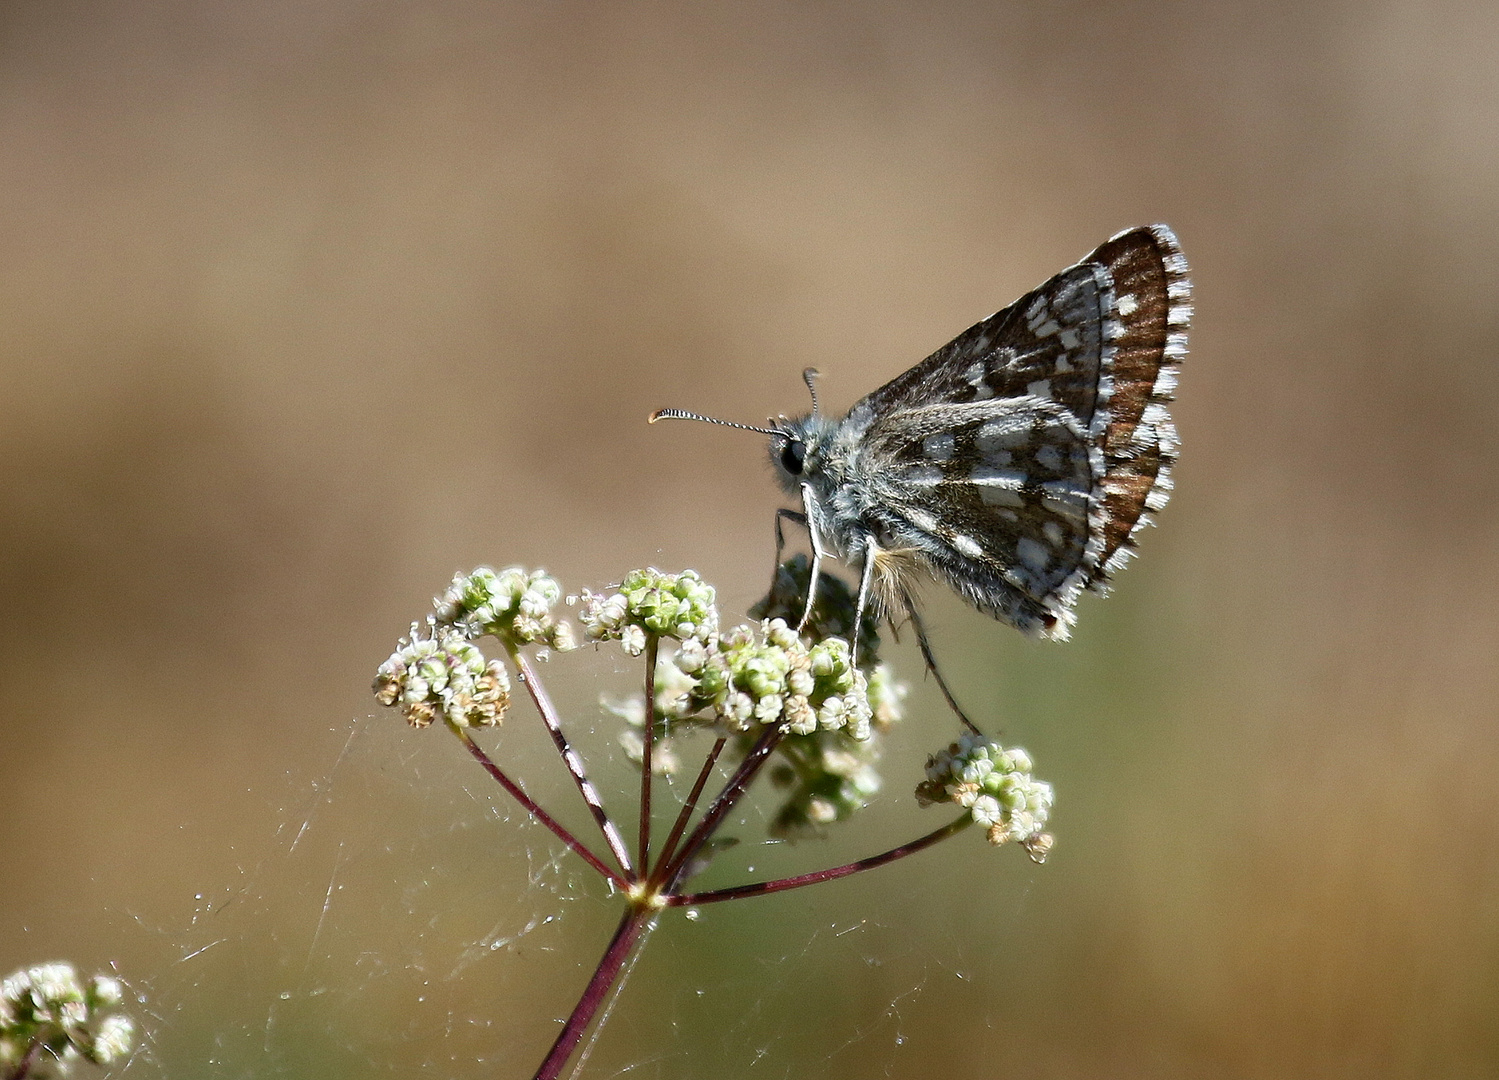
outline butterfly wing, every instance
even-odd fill
[[[1104,373],[1111,383],[1103,434],[1105,509],[1103,558],[1096,581],[1100,585],[1133,554],[1134,539],[1169,498],[1179,441],[1167,407],[1174,398],[1179,370],[1187,351],[1187,334],[1192,316],[1190,270],[1172,231],[1162,224],[1124,232],[1099,247],[1088,259],[1107,268],[1112,280],[1116,328],[1111,335],[1111,353]]]
[[[875,518],[887,538],[918,551],[929,567],[977,607],[1028,632],[1065,637],[1077,595],[1088,586],[1100,591],[1132,551],[1135,536],[1168,497],[1178,441],[1167,410],[1185,348],[1190,294],[1186,263],[1169,228],[1159,225],[1122,232],[1086,258],[989,318],[856,404],[845,423],[862,432],[862,453]]]
[[[1029,633],[1066,637],[1072,605],[1100,563],[1103,493],[1098,481],[1099,464],[1088,432],[1066,408],[1049,399],[1024,395],[906,410],[868,432],[860,464],[879,462],[865,471],[875,535],[894,551],[909,552],[978,608]]]
[[[1036,394],[1063,402],[1083,423],[1090,423],[1099,405],[1099,385],[1107,347],[1102,335],[1114,301],[1106,268],[1086,261],[1063,271],[1000,311],[973,326],[920,363],[855,404],[850,418],[866,411],[873,417],[887,417],[905,409],[940,403],[958,403]]]

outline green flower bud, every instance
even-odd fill
[[[434,601],[436,625],[452,628],[464,637],[475,638],[487,634],[495,636],[512,646],[540,643],[563,652],[572,645],[572,631],[554,618],[552,612],[562,595],[560,586],[542,570],[527,571],[519,567],[511,567],[499,572],[482,566],[468,575],[457,575],[445,593]]]
[[[1040,861],[1052,845],[1051,837],[1043,833],[1054,800],[1051,785],[1033,778],[1031,757],[1022,748],[1006,749],[982,737],[971,733],[927,761],[927,780],[917,788],[917,800],[923,805],[939,802],[951,802],[968,809],[975,823],[985,827],[990,842],[997,845],[1014,840],[1025,846],[1033,859]]]

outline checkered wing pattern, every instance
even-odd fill
[[[1136,536],[1169,496],[1178,440],[1168,413],[1191,314],[1187,267],[1170,229],[1159,225],[1122,232],[1082,261],[968,330],[911,370],[859,401],[844,423],[863,432],[859,454],[880,532],[898,547],[910,550],[975,606],[1028,632],[1066,637],[1076,598],[1085,587],[1104,592],[1108,579],[1131,555]]]

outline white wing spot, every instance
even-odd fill
[[[1068,350],[1076,349],[1080,343],[1079,335],[1075,329],[1069,328],[1061,331],[1059,339],[1063,347]]]
[[[904,479],[917,486],[925,488],[934,487],[943,481],[944,475],[942,469],[933,465],[916,464],[905,467],[904,472]]]
[[[962,534],[955,534],[952,538],[952,545],[958,552],[971,558],[979,558],[983,553],[982,547],[969,536]]]
[[[1058,516],[1080,521],[1086,521],[1088,501],[1087,494],[1074,488],[1070,481],[1049,481],[1041,485],[1043,509]]]
[[[917,509],[911,509],[905,515],[912,525],[925,532],[930,533],[936,531],[937,523],[935,518],[927,512]]]
[[[1027,391],[1031,396],[1044,399],[1050,399],[1051,395],[1051,385],[1049,379],[1043,379],[1032,382],[1028,384]]]
[[[923,453],[927,459],[938,462],[945,462],[951,460],[955,452],[954,437],[950,431],[929,436],[923,440]]]
[[[1009,450],[1029,445],[1034,439],[1030,419],[1024,415],[1012,414],[1002,419],[991,419],[981,426],[975,438],[975,444],[980,456],[994,464],[1008,464],[1010,460]]]
[[[1058,334],[1060,330],[1059,324],[1053,319],[1049,319],[1033,330],[1036,337],[1045,337]]]
[[[996,468],[980,464],[971,469],[970,481],[978,487],[981,499],[987,505],[1017,507],[1023,506],[1021,490],[1027,478],[1024,473]]]
[[[1038,574],[1045,571],[1050,561],[1050,555],[1044,545],[1029,537],[1021,537],[1017,542],[1016,547],[1017,555],[1022,563],[1033,572]]]
[[[1042,467],[1051,472],[1061,472],[1063,463],[1060,449],[1055,444],[1045,444],[1036,451],[1035,459]]]
[[[1054,366],[1054,370],[1059,373],[1068,373],[1074,370],[1067,353],[1058,354]]]
[[[1046,539],[1053,547],[1058,548],[1062,546],[1064,533],[1060,525],[1053,521],[1048,521],[1043,526],[1043,533]]]
[[[1133,294],[1124,294],[1118,298],[1116,306],[1119,313],[1123,316],[1127,317],[1131,315],[1138,309],[1139,305],[1137,297]]]
[[[985,400],[994,396],[994,389],[985,381],[988,369],[982,360],[975,360],[965,371],[964,378],[974,389],[976,399]]]

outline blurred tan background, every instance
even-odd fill
[[[617,911],[598,885],[509,807],[439,731],[411,736],[368,695],[374,667],[457,568],[542,562],[576,590],[645,563],[702,570],[734,616],[766,581],[775,491],[754,436],[643,421],[666,404],[753,422],[806,407],[800,369],[820,366],[826,403],[838,410],[1123,227],[1169,221],[1193,263],[1198,313],[1176,414],[1185,444],[1176,497],[1109,601],[1084,598],[1073,644],[1032,643],[932,591],[937,647],[971,707],[1031,750],[1059,793],[1056,857],[1043,869],[966,837],[865,878],[666,921],[651,940],[586,1076],[1468,1077],[1499,1074],[1499,559],[1499,8],[1490,3],[1029,4],[137,3],[22,0],[0,11],[0,520],[2,968],[60,957],[119,968],[144,996],[150,1040],[131,1077],[529,1076],[606,940]],[[887,794],[829,843],[768,848],[753,813],[719,882],[853,858],[934,826],[909,800],[923,757],[953,733],[930,684],[887,755]],[[496,751],[574,820],[567,789],[519,709]],[[583,657],[552,667],[585,744],[597,719],[588,706],[612,660]],[[907,644],[890,654],[919,683],[919,660]]]

